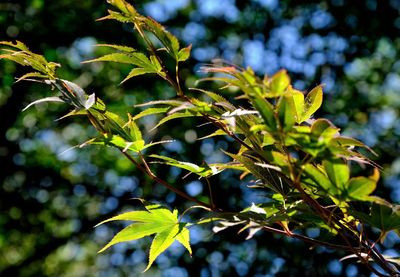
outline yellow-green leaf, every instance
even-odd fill
[[[311,90],[311,91],[306,97],[304,105],[304,110],[301,122],[308,120],[320,107],[322,103],[323,97],[322,86],[318,86]]]
[[[277,96],[282,95],[290,84],[290,78],[287,73],[286,70],[281,70],[278,72],[274,75],[273,74],[270,87],[271,89],[271,93],[275,96]]]
[[[324,160],[323,163],[326,172],[330,180],[335,186],[341,190],[345,188],[347,182],[348,182],[350,175],[350,171],[348,166],[347,163],[342,160],[343,159],[336,159],[328,160]]]
[[[347,185],[347,196],[352,199],[360,200],[364,201],[368,200],[369,196],[376,188],[376,182],[368,178],[364,177],[354,177],[356,178],[351,178],[348,184]]]

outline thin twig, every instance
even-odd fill
[[[140,155],[141,161],[142,159],[143,166],[137,163],[137,161],[132,158],[128,153],[124,152],[120,149],[123,154],[141,170],[158,183],[159,183],[167,188],[172,191],[186,199],[193,202],[212,210],[216,210],[215,208],[208,204],[202,201],[190,196],[182,191],[169,184],[169,183],[155,175],[148,166],[147,162],[146,162],[141,154]]]
[[[213,195],[210,182],[208,178],[206,176],[205,179],[207,183],[210,197],[210,202],[212,207],[215,208],[216,206],[213,199]]]

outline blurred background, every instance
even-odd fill
[[[27,82],[14,83],[15,78],[23,75],[27,70],[10,62],[0,61],[0,276],[7,276],[323,276],[372,276],[365,268],[349,261],[338,262],[344,254],[321,248],[312,249],[302,242],[261,232],[249,241],[232,230],[213,235],[209,227],[192,229],[193,258],[189,256],[180,245],[176,245],[158,258],[155,264],[146,274],[140,275],[146,264],[150,239],[120,244],[101,254],[95,254],[122,226],[116,223],[93,228],[95,224],[106,218],[137,207],[133,197],[140,197],[165,203],[182,210],[189,204],[144,177],[123,157],[113,149],[90,147],[62,152],[73,146],[83,142],[95,134],[82,117],[54,121],[69,111],[67,106],[41,104],[21,113],[22,108],[32,101],[52,94],[48,87]],[[377,194],[395,203],[400,203],[400,119],[400,0],[311,1],[267,0],[168,0],[135,1],[137,9],[159,21],[178,37],[183,45],[193,44],[192,59],[184,65],[183,75],[187,86],[194,86],[201,65],[217,57],[244,66],[252,66],[259,75],[272,74],[282,68],[287,69],[297,89],[306,91],[319,84],[325,84],[325,100],[318,116],[327,117],[340,127],[343,133],[362,140],[379,154],[374,160],[384,168]],[[0,1],[0,40],[19,40],[25,42],[33,51],[44,54],[49,60],[60,63],[59,76],[79,84],[89,93],[96,92],[114,112],[137,112],[133,105],[154,99],[173,97],[173,91],[153,76],[143,76],[119,85],[131,68],[116,64],[97,64],[82,65],[81,61],[100,55],[103,50],[92,47],[99,42],[143,47],[129,26],[110,21],[94,22],[106,14],[106,1],[90,0],[34,0],[6,1]],[[156,152],[196,163],[227,160],[219,149],[230,149],[229,141],[220,138],[201,141],[195,139],[209,133],[196,125],[200,122],[186,120],[173,122],[147,135],[147,140],[174,138],[176,142],[159,147]],[[247,206],[260,196],[250,192],[245,183],[238,182],[236,174],[227,171],[211,180],[218,205],[237,210]],[[182,178],[186,172],[162,166],[155,166],[161,176],[196,197],[207,194],[206,187],[194,177]],[[391,232],[381,249],[385,255],[399,256],[400,239]],[[151,116],[141,121],[142,130],[147,133],[158,119]],[[307,235],[318,236],[318,230],[309,229]]]

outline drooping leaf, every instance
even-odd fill
[[[17,79],[16,82],[20,82],[20,81],[29,79],[30,78],[39,78],[43,79],[48,78],[48,76],[38,72],[29,72],[31,73],[27,73]]]
[[[32,102],[26,106],[23,110],[24,111],[28,109],[30,107],[37,104],[45,102],[60,102],[64,103],[66,101],[64,101],[59,97],[48,97],[40,99],[39,99],[35,101]]]
[[[353,138],[349,137],[342,136],[338,136],[333,138],[330,143],[331,145],[335,146],[337,145],[343,147],[354,147],[356,146],[361,147],[366,149],[370,152],[376,156],[378,156],[378,154],[369,147],[363,143]]]
[[[134,77],[137,76],[150,73],[157,73],[153,70],[155,69],[141,68],[133,68],[125,78],[121,82],[121,84]]]
[[[26,45],[19,41],[17,41],[14,43],[6,41],[0,41],[0,45],[4,45],[10,48],[4,48],[0,49],[3,53],[0,53],[0,59],[7,59],[15,62],[23,66],[28,66],[32,68],[38,72],[43,74],[46,78],[53,79],[55,78],[55,72],[56,68],[60,66],[59,64],[47,61],[42,55],[36,54],[30,51]]]
[[[203,166],[199,166],[195,164],[188,162],[179,161],[169,157],[153,154],[149,156],[163,161],[163,163],[173,166],[181,168],[187,170],[200,176],[201,177],[207,177],[215,174],[219,172],[217,172],[207,165]]]
[[[186,228],[182,228],[180,232],[177,234],[176,239],[186,248],[190,255],[192,255],[192,250],[190,244],[190,233],[188,229]]]
[[[166,231],[162,232],[158,232],[154,238],[150,247],[149,261],[147,266],[145,270],[143,272],[147,271],[151,266],[157,257],[162,253],[175,241],[178,234],[180,230],[179,231],[180,227],[178,224],[174,224],[172,228],[168,228]]]
[[[154,34],[163,45],[170,56],[172,56],[177,62],[179,59],[179,42],[177,38],[168,31],[165,28],[165,27],[160,24],[156,21],[149,17],[144,17],[140,19],[143,23],[143,27],[150,32]]]

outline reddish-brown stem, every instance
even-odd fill
[[[212,191],[210,182],[208,178],[206,177],[205,179],[208,187],[210,198],[210,202],[212,207],[215,208],[216,208],[216,206],[214,202]]]
[[[215,208],[206,203],[188,195],[182,191],[169,184],[169,183],[155,175],[148,166],[146,162],[143,158],[141,155],[141,157],[143,164],[143,166],[140,164],[132,157],[121,149],[119,149],[124,156],[130,161],[140,170],[147,175],[154,181],[164,186],[168,189],[174,192],[184,198],[199,205],[200,205],[212,210],[215,210]]]

